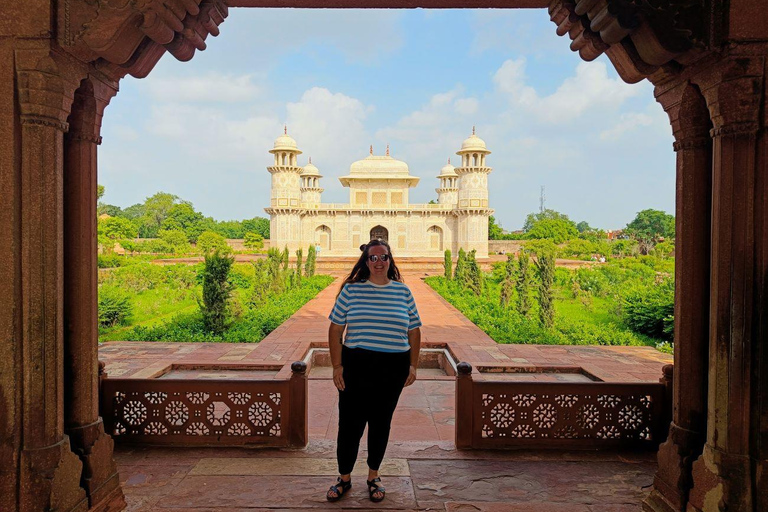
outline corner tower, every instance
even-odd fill
[[[486,165],[486,157],[491,153],[487,148],[485,142],[476,135],[474,126],[472,135],[463,142],[461,148],[457,153],[461,158],[461,166],[454,169],[459,178],[458,187],[458,203],[456,209],[458,221],[458,248],[463,248],[468,251],[475,249],[478,257],[484,258],[488,256],[488,218],[493,212],[488,206],[488,176],[493,170]]]
[[[321,202],[321,194],[324,189],[320,188],[320,178],[322,178],[318,168],[313,164],[310,156],[308,164],[304,166],[300,175],[301,185],[301,202],[304,209],[316,209]]]
[[[297,157],[303,152],[298,149],[296,141],[286,133],[288,128],[284,128],[284,133],[275,140],[273,148],[268,152],[274,155],[274,164],[266,169],[272,175],[271,184],[271,196],[270,207],[264,210],[270,215],[270,243],[272,247],[276,247],[281,249],[287,245],[290,251],[294,252],[301,245],[301,222],[302,204],[301,179],[302,167],[298,166]]]
[[[439,188],[435,189],[438,194],[438,204],[452,205],[455,206],[458,201],[458,183],[459,179],[458,175],[455,171],[455,167],[451,163],[449,157],[447,165],[442,168],[439,176],[440,184]]]

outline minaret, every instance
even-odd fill
[[[270,207],[264,210],[270,215],[270,236],[271,246],[281,249],[287,245],[292,254],[301,244],[301,226],[302,200],[300,176],[302,169],[297,162],[298,155],[302,153],[298,148],[295,140],[287,134],[287,127],[284,127],[284,133],[275,140],[273,148],[269,152],[274,155],[274,164],[266,169],[272,174],[271,187],[271,200]]]
[[[459,178],[449,158],[447,164],[441,170],[440,174],[437,178],[440,180],[440,184],[439,188],[435,189],[438,194],[438,204],[449,205],[455,206],[458,201],[458,184]]]
[[[320,178],[323,178],[317,167],[313,165],[310,156],[308,164],[304,166],[300,176],[301,180],[301,200],[303,209],[316,209],[321,202],[321,194],[324,189],[320,188]]]
[[[466,252],[476,248],[478,257],[486,258],[488,254],[488,218],[493,212],[488,206],[488,185],[487,176],[492,172],[492,168],[486,166],[486,156],[491,153],[487,148],[485,142],[477,136],[473,127],[472,135],[463,142],[461,149],[456,153],[462,158],[461,167],[455,168],[455,173],[459,176],[457,213],[458,217],[458,248],[464,248]]]

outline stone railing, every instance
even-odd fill
[[[303,447],[307,442],[307,389],[306,362],[296,362],[291,365],[291,377],[259,380],[231,379],[138,379],[105,377],[101,379],[101,412],[107,432],[117,441],[145,444],[202,445],[230,446],[239,445],[257,445]]]
[[[655,447],[664,440],[670,419],[671,364],[665,367],[665,376],[657,383],[557,382],[532,382],[492,380],[492,376],[473,379],[471,365],[465,362],[459,364],[456,385],[456,446],[461,449],[518,448],[603,448],[619,446],[642,446]]]

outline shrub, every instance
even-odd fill
[[[191,248],[186,234],[184,231],[177,229],[164,230],[166,229],[158,231],[159,238],[172,250],[170,252],[177,254],[185,253],[189,252]]]
[[[467,280],[466,278],[467,285],[477,296],[481,295],[483,290],[483,277],[476,260],[476,251],[474,248],[469,254],[467,260]]]
[[[253,307],[260,307],[266,301],[268,292],[272,281],[270,273],[270,264],[269,260],[261,259],[253,262],[254,275],[253,284],[249,298],[249,304]]]
[[[454,277],[454,279],[459,285],[463,287],[466,285],[467,277],[467,256],[465,251],[461,247],[459,250]]]
[[[624,294],[622,305],[623,320],[633,331],[650,336],[667,340],[673,340],[674,312],[674,280],[670,278],[664,278],[656,285],[637,286]]]
[[[113,327],[117,325],[124,325],[128,320],[132,313],[132,305],[130,301],[130,295],[120,288],[103,286],[99,289],[98,298],[98,321],[100,326],[105,327]]]
[[[232,287],[228,281],[228,277],[234,258],[216,251],[205,256],[205,263],[203,271],[203,290],[202,301],[199,303],[204,325],[207,330],[217,335],[223,333],[226,327],[228,304],[232,291]]]
[[[262,249],[264,245],[264,239],[261,234],[252,232],[246,232],[244,236],[244,246],[250,249]]]
[[[254,274],[254,268],[252,265],[242,264],[234,264],[230,270],[229,279],[230,284],[234,287],[242,289],[249,289],[252,285]]]
[[[224,237],[219,234],[212,231],[203,231],[197,238],[197,248],[204,254],[211,253],[217,251],[221,253],[226,253],[230,251],[230,249],[225,240]]]
[[[448,280],[452,280],[452,255],[450,249],[446,249],[444,255],[444,277]]]
[[[97,259],[98,268],[113,268],[123,266],[125,262],[126,257],[111,253],[105,254],[98,254]]]
[[[611,284],[602,271],[598,269],[586,268],[580,268],[576,270],[574,277],[574,282],[578,284],[581,290],[583,290],[597,296],[605,296],[611,286]]]

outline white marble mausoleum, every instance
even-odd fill
[[[385,156],[374,155],[371,147],[370,155],[351,164],[349,174],[340,178],[341,184],[349,188],[350,198],[347,204],[322,203],[321,173],[311,161],[302,167],[298,165],[298,157],[302,152],[293,138],[286,133],[277,138],[270,152],[274,155],[274,164],[266,169],[272,174],[270,207],[264,209],[270,216],[270,242],[273,247],[288,247],[292,253],[313,244],[320,246],[320,256],[358,256],[360,244],[375,238],[387,239],[396,257],[440,257],[445,249],[451,249],[455,257],[459,249],[477,250],[477,257],[483,258],[488,256],[488,217],[493,213],[488,204],[488,176],[493,169],[486,164],[486,158],[491,152],[473,130],[473,134],[464,141],[457,153],[462,160],[459,168],[448,164],[440,170],[436,204],[418,204],[409,202],[409,191],[419,183],[420,178],[410,174],[408,164],[390,156],[388,147]]]

